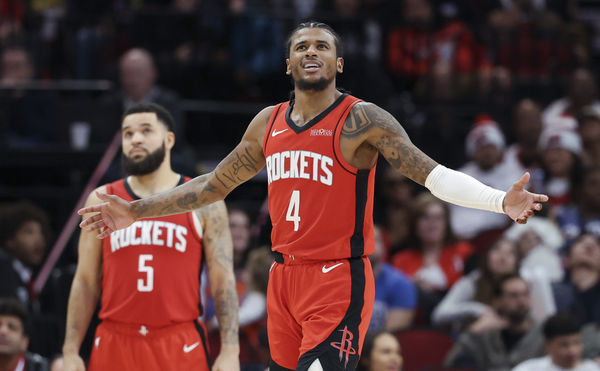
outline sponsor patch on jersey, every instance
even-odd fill
[[[333,136],[333,131],[328,129],[324,129],[323,128],[319,129],[311,129],[310,134],[310,136]]]

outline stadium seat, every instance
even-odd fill
[[[396,336],[401,346],[404,360],[404,371],[420,371],[424,368],[430,366],[437,366],[442,364],[446,355],[453,345],[453,341],[451,337],[443,332],[431,329],[410,329],[397,332]]]

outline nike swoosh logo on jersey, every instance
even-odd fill
[[[324,273],[327,273],[339,266],[345,263],[339,263],[327,268],[325,264],[322,268],[322,272]]]
[[[272,137],[274,137],[288,130],[289,129],[284,129],[280,131],[273,130],[275,131],[272,132]]]
[[[199,341],[191,345],[184,344],[183,349],[184,353],[188,353],[190,352],[197,347],[200,343]]]

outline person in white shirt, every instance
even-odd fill
[[[575,316],[567,312],[559,312],[545,321],[543,328],[547,356],[528,360],[521,363],[515,367],[512,371],[537,371],[541,370],[548,371],[600,371],[600,365],[593,361],[582,359],[583,349],[583,345],[581,333],[581,323]]]

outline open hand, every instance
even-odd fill
[[[99,213],[85,219],[80,223],[80,227],[84,228],[88,231],[101,230],[97,237],[98,239],[102,239],[108,236],[114,231],[124,228],[132,224],[136,219],[133,214],[130,203],[117,196],[105,194],[100,192],[96,192],[97,197],[105,202],[99,204],[85,207],[77,211],[80,216],[89,213]]]
[[[504,212],[513,220],[520,224],[525,224],[528,218],[534,215],[535,211],[541,210],[542,206],[540,202],[544,202],[548,201],[548,195],[536,194],[527,191],[523,188],[528,182],[530,178],[529,172],[526,172],[519,181],[515,182],[506,194],[504,201]]]

